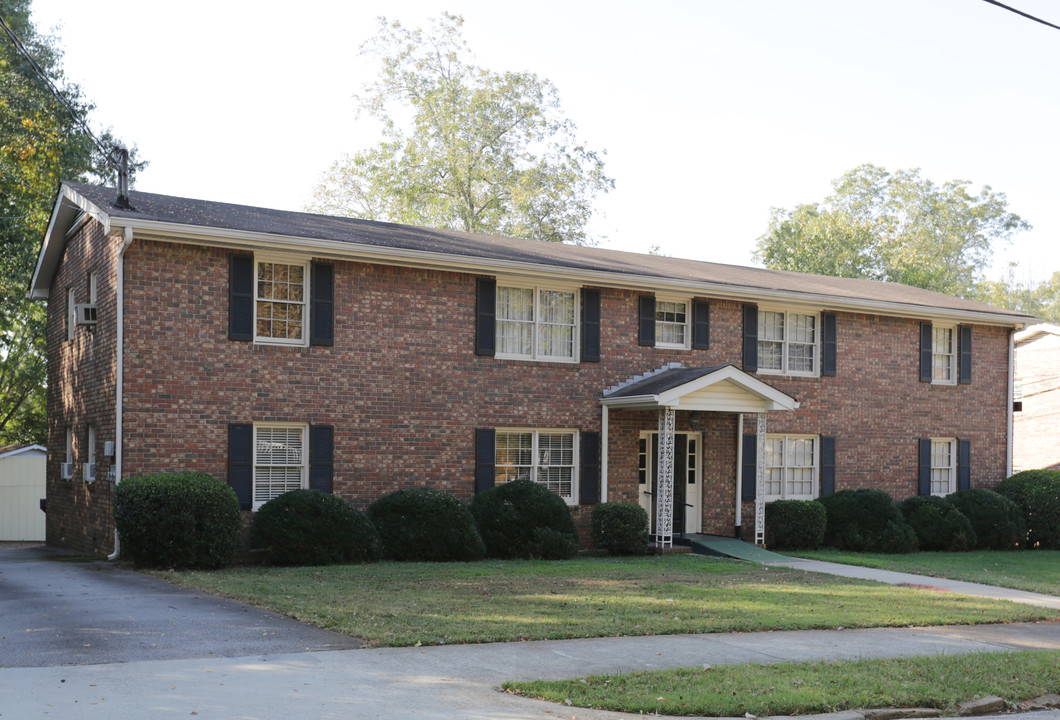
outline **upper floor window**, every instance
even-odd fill
[[[285,262],[258,260],[255,281],[255,341],[295,344],[305,344],[307,320],[307,264],[292,264]]]
[[[784,499],[815,499],[818,495],[818,473],[819,467],[818,436],[770,435],[766,438],[765,457],[765,477],[763,493],[767,500]]]
[[[562,361],[576,361],[577,315],[577,301],[575,291],[498,285],[496,292],[496,354],[500,357]]]
[[[938,439],[932,438],[930,449],[930,495],[948,495],[956,490],[956,468],[957,464],[956,441],[950,438],[944,439]]]
[[[934,326],[932,334],[932,383],[951,384],[955,383],[957,358],[955,336],[955,328]]]
[[[73,340],[75,336],[75,330],[77,322],[75,292],[73,288],[69,288],[67,294],[67,340]]]
[[[818,374],[818,348],[819,340],[817,315],[767,310],[759,310],[758,319],[757,368],[759,372],[768,373],[813,376]]]
[[[683,301],[671,301],[657,299],[655,305],[655,320],[656,346],[683,349],[689,348],[689,318],[688,303]]]
[[[519,479],[528,479],[544,485],[570,503],[576,502],[575,489],[576,477],[577,435],[574,431],[554,430],[497,430],[495,437],[495,483],[499,484]]]

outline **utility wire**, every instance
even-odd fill
[[[1060,30],[1060,26],[1056,25],[1017,9],[999,2],[996,0],[983,0],[986,2],[1022,16],[1029,19],[1055,29]]]

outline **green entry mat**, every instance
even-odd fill
[[[792,558],[760,548],[752,544],[733,537],[699,534],[685,534],[683,543],[690,543],[694,553],[727,557],[761,563],[790,561]],[[675,539],[678,544],[682,541]]]

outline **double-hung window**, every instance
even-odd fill
[[[293,263],[289,260],[258,257],[256,263],[254,296],[255,302],[255,341],[262,342],[301,345],[306,344],[307,332],[308,263]]]
[[[930,494],[941,496],[950,494],[956,490],[956,469],[957,461],[956,442],[953,438],[940,439],[932,438],[930,454]]]
[[[306,488],[308,472],[307,455],[307,426],[302,424],[289,425],[285,424],[262,423],[254,425],[253,486],[253,510],[257,509],[266,502],[286,492]]]
[[[758,347],[757,370],[764,373],[815,376],[819,373],[818,361],[819,327],[817,315],[773,310],[758,310]]]
[[[498,357],[571,362],[576,361],[578,330],[577,296],[574,291],[498,284],[496,298],[496,353]]]
[[[657,299],[655,305],[655,320],[656,346],[670,348],[685,349],[689,348],[689,304],[684,301]]]
[[[577,456],[577,433],[569,430],[497,430],[495,438],[495,483],[499,484],[520,479],[528,479],[542,484],[571,504],[575,504],[577,500],[575,489],[577,477],[575,460]]]
[[[765,456],[765,476],[763,492],[766,500],[787,499],[815,499],[819,493],[819,457],[817,436],[782,435],[768,435],[766,439]]]
[[[932,382],[940,384],[954,384],[956,380],[956,367],[957,361],[955,328],[933,326],[932,331]]]

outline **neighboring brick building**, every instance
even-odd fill
[[[1010,336],[1029,319],[1016,313],[901,285],[808,275],[132,193],[130,210],[114,207],[115,190],[64,183],[42,247],[30,294],[48,302],[48,542],[89,551],[110,552],[114,544],[110,497],[114,479],[159,471],[197,470],[228,480],[247,510],[292,487],[320,487],[364,507],[383,494],[411,485],[435,485],[467,500],[484,487],[523,475],[544,483],[568,500],[586,541],[588,512],[600,499],[641,502],[666,536],[671,512],[678,531],[755,536],[764,499],[811,498],[834,489],[878,486],[897,498],[994,485],[1009,472]],[[657,465],[663,466],[661,514],[656,521]]]
[[[1013,469],[1017,471],[1046,468],[1060,469],[1060,325],[1039,322],[1015,334],[1015,399],[1013,427]]]

